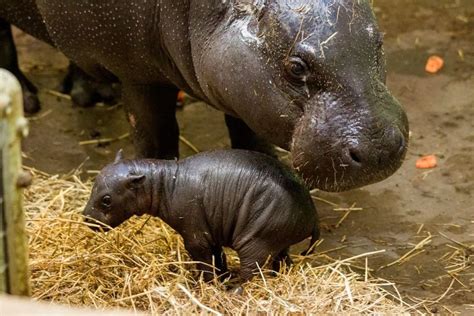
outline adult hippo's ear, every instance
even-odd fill
[[[114,163],[117,163],[124,159],[123,156],[123,149],[119,149],[116,154],[114,161]]]
[[[136,189],[142,186],[146,178],[146,176],[142,174],[141,175],[131,174],[127,177],[127,188],[132,189]]]

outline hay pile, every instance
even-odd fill
[[[397,292],[394,285],[386,281],[371,278],[368,273],[360,276],[349,269],[351,260],[335,261],[324,255],[314,255],[310,258],[312,265],[301,257],[294,257],[295,263],[291,270],[273,277],[263,273],[247,286],[243,296],[228,294],[221,283],[205,284],[198,278],[193,265],[183,248],[181,238],[162,222],[153,218],[134,218],[115,230],[105,233],[94,233],[82,221],[80,214],[88,198],[91,182],[81,182],[75,174],[67,177],[51,176],[35,171],[35,182],[25,193],[25,202],[30,249],[33,296],[38,299],[83,306],[94,306],[99,308],[120,307],[147,311],[154,314],[171,313],[243,313],[259,311],[273,313],[293,312],[318,314],[346,312],[351,313],[400,313],[412,310],[399,296],[391,294]],[[228,258],[231,269],[237,269],[237,258],[231,254]]]

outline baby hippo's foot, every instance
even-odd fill
[[[231,288],[227,289],[227,292],[232,295],[237,295],[239,296],[243,294],[244,290],[243,285],[239,284],[240,285],[229,287]]]
[[[228,272],[221,273],[218,271],[201,271],[199,273],[205,283],[213,283],[213,282],[217,284],[220,283],[224,283],[228,281],[232,278],[231,274],[227,271]]]

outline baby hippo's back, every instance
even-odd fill
[[[309,192],[300,179],[278,160],[260,153],[242,150],[219,150],[196,155],[180,161],[175,186],[177,188],[187,188],[186,192],[178,193],[182,201],[193,201],[186,209],[191,212],[196,212],[192,217],[201,219],[193,223],[198,231],[203,231],[211,236],[216,246],[228,246],[237,250],[260,251],[264,249],[270,255],[274,255],[285,248],[304,239],[312,234],[318,225],[317,214]]]

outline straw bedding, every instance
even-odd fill
[[[205,284],[201,281],[183,247],[180,237],[158,219],[145,217],[132,219],[109,233],[95,233],[82,222],[81,213],[90,192],[91,181],[82,182],[75,174],[59,178],[35,171],[35,182],[25,193],[25,202],[30,251],[30,262],[33,296],[38,299],[76,305],[102,308],[119,307],[149,312],[154,314],[223,313],[235,314],[263,312],[270,313],[375,313],[407,313],[411,308],[393,293],[397,293],[395,286],[386,281],[372,278],[368,273],[360,275],[353,272],[350,266],[351,260],[335,261],[324,255],[315,254],[308,258],[293,256],[295,264],[292,268],[274,277],[264,271],[246,286],[244,294],[240,296],[225,292],[225,286],[233,282]],[[238,259],[231,252],[228,257],[231,270],[238,270]]]

